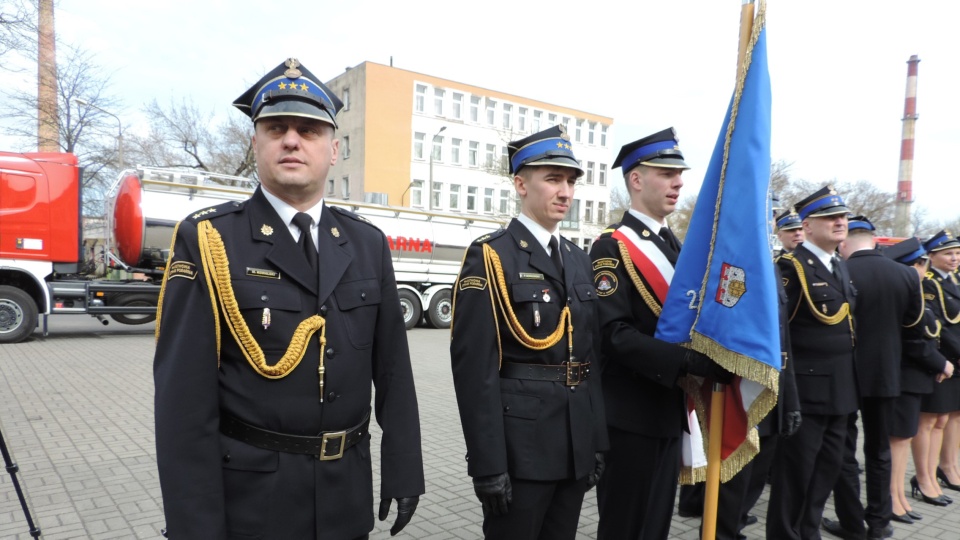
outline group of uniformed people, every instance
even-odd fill
[[[369,424],[372,416],[382,428],[379,519],[386,519],[395,501],[398,514],[390,534],[398,534],[412,517],[425,488],[416,395],[388,244],[383,233],[360,217],[323,203],[324,181],[340,150],[335,134],[340,99],[292,57],[262,78],[233,103],[254,122],[253,148],[261,185],[250,199],[197,211],[177,225],[161,295],[154,366],[157,461],[170,538],[367,538],[374,522]],[[726,383],[733,375],[698,352],[653,337],[682,243],[665,224],[678,202],[686,165],[673,128],[624,145],[613,165],[622,169],[631,208],[593,243],[589,255],[558,233],[583,170],[561,125],[509,143],[507,156],[521,212],[506,228],[475,240],[468,248],[455,287],[450,349],[453,378],[467,450],[467,469],[482,510],[487,539],[575,539],[584,494],[597,486],[600,539],[667,539],[681,466],[681,434],[690,430],[680,376],[695,375]],[[840,495],[848,475],[857,409],[863,414],[869,505],[840,515],[839,530],[859,534],[865,519],[871,535],[893,517],[916,515],[894,496],[890,472],[909,429],[887,427],[890,419],[919,418],[915,490],[928,502],[947,504],[936,479],[953,488],[960,484],[960,384],[940,384],[930,398],[903,399],[933,391],[933,371],[947,377],[960,353],[960,294],[954,273],[960,258],[960,244],[944,231],[924,244],[932,264],[921,285],[916,272],[868,250],[873,225],[861,218],[864,244],[848,239],[848,211],[839,195],[825,187],[776,220],[785,253],[779,257],[782,369],[779,405],[761,425],[761,454],[721,490],[718,538],[739,538],[769,474],[772,480],[767,537],[815,539],[830,490]],[[909,265],[927,256],[914,244],[897,248],[895,260]],[[902,358],[917,365],[916,385],[890,371]],[[873,295],[872,286],[892,291],[897,282],[896,301]],[[834,253],[849,240],[848,265]],[[776,445],[777,437],[793,435],[791,445]]]

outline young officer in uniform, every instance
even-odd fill
[[[505,230],[481,237],[468,248],[455,290],[451,350],[453,377],[467,449],[468,471],[483,509],[485,538],[558,540],[575,538],[584,493],[597,482],[602,472],[607,439],[600,386],[598,358],[597,294],[592,284],[589,257],[573,243],[559,236],[559,225],[572,204],[575,182],[584,173],[574,156],[567,133],[559,125],[508,145],[508,155],[521,210]]]
[[[681,243],[666,225],[666,217],[675,210],[686,166],[672,127],[623,146],[613,166],[622,168],[632,205],[621,222],[604,231],[591,249],[603,339],[603,382],[610,441],[606,473],[598,486],[599,539],[664,539],[668,537],[681,464],[681,433],[686,425],[685,397],[676,380],[687,373],[729,382],[731,374],[698,352],[653,337]]]
[[[778,255],[791,252],[804,240],[804,236],[801,219],[792,207],[776,218],[777,235],[782,247],[781,251]]]
[[[382,429],[380,520],[386,519],[392,499],[397,499],[398,516],[391,532],[395,534],[408,523],[424,490],[418,410],[404,327],[388,245],[383,233],[357,216],[323,204],[322,195],[329,167],[337,161],[336,114],[342,105],[338,98],[297,60],[291,58],[265,76],[233,103],[254,121],[253,145],[261,185],[249,200],[226,203],[197,212],[178,224],[158,307],[156,352],[154,361],[157,462],[170,538],[365,539],[374,526],[370,444],[371,380],[376,389],[373,411]]]
[[[823,510],[840,470],[846,433],[848,415],[856,411],[858,399],[854,357],[854,290],[844,263],[834,252],[847,235],[847,209],[842,198],[828,185],[795,205],[802,222],[806,240],[792,252],[781,256],[778,260],[787,297],[787,311],[790,315],[790,334],[794,363],[794,374],[803,416],[801,427],[791,438],[790,444],[780,445],[777,463],[774,468],[767,519],[766,537],[784,540],[803,540],[818,537]]]
[[[876,249],[875,228],[866,216],[855,216],[848,219],[848,236],[839,249],[847,265],[853,284],[857,291],[857,301],[854,315],[857,325],[857,344],[855,355],[860,396],[860,416],[862,421],[866,479],[866,508],[861,504],[859,467],[856,458],[858,432],[856,413],[850,415],[842,471],[834,488],[834,499],[838,521],[823,518],[824,530],[843,537],[882,538],[892,535],[892,528],[889,524],[892,506],[889,484],[891,475],[890,428],[896,398],[901,392],[900,385],[903,329],[920,325],[923,315],[923,300],[916,272],[885,257]]]

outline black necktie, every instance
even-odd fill
[[[298,212],[293,219],[293,223],[299,228],[301,232],[298,244],[311,268],[316,271],[318,267],[318,255],[315,243],[312,236],[311,231],[312,218],[306,213]]]
[[[548,244],[551,249],[551,253],[550,256],[552,260],[561,274],[562,276],[563,270],[563,266],[560,254],[558,242],[556,236],[551,236]]]
[[[833,256],[831,260],[832,262],[832,272],[835,278],[842,284],[844,280],[842,273],[840,269],[840,260],[837,256]]]
[[[670,232],[668,228],[665,226],[660,229],[658,234],[664,241],[667,245],[676,251],[680,251]]]

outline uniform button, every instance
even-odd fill
[[[269,300],[268,296],[265,294],[261,296],[261,300],[265,302]]]
[[[360,298],[365,300],[366,296],[366,293],[365,292],[361,292]]]
[[[333,358],[335,354],[335,349],[331,347],[330,347],[326,350],[326,354],[328,358]]]
[[[327,314],[328,309],[326,305],[322,305],[320,309],[320,314],[324,316]]]
[[[572,302],[572,298],[568,296],[567,298],[567,302],[569,303]]]
[[[334,402],[338,396],[339,395],[332,391],[328,394],[327,399],[330,402]]]
[[[808,369],[808,373],[814,373],[814,369],[810,368],[812,369]]]
[[[224,455],[222,459],[224,463],[229,463],[231,458],[230,454],[228,453]]]
[[[509,412],[510,408],[509,406],[504,406],[503,408],[504,412]]]
[[[232,203],[234,207],[238,207],[242,204],[240,202],[236,201]]]
[[[575,393],[576,391],[576,387],[572,386],[570,387],[570,391]]]

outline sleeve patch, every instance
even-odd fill
[[[593,269],[595,272],[603,268],[616,269],[620,263],[619,259],[613,258],[601,258],[593,261]]]
[[[168,280],[179,277],[192,280],[196,278],[197,275],[196,264],[186,261],[172,261],[167,271]]]
[[[599,296],[604,297],[611,295],[618,289],[618,281],[616,275],[612,272],[608,270],[603,270],[595,274],[595,287]]]
[[[461,279],[458,286],[460,290],[470,289],[485,290],[487,283],[487,279],[482,277],[474,276],[470,276]]]

